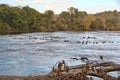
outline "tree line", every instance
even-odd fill
[[[41,13],[34,9],[29,7],[30,6],[19,7],[21,6],[13,7],[6,4],[0,4],[0,34],[12,33],[19,32],[35,32],[52,31],[116,31],[120,30],[120,12],[115,10],[113,11],[106,11],[94,14],[88,14],[88,13],[84,11],[80,11],[76,8],[72,7],[68,8],[68,10],[67,11],[63,11],[59,14],[55,14],[52,10],[48,10],[43,13]]]

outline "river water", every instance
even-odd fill
[[[74,65],[82,64],[84,63],[80,60],[75,60],[71,58],[78,58],[78,59],[83,56],[87,57],[89,60],[94,61],[101,61],[99,58],[100,54],[101,55],[104,57],[104,61],[112,61],[116,63],[120,63],[120,32],[106,32],[100,31],[98,32],[47,32],[35,33],[31,33],[12,35],[1,35],[0,38],[0,75],[14,75],[21,76],[46,74],[49,73],[53,65],[59,61],[64,59],[69,66]]]

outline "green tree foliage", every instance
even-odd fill
[[[72,7],[68,8],[68,11],[64,11],[59,14],[53,14],[55,13],[51,10],[48,10],[43,13],[41,13],[34,9],[29,7],[30,6],[18,7],[14,7],[4,4],[0,4],[0,35],[1,33],[18,32],[28,32],[45,31],[79,31],[85,31],[106,30],[120,30],[120,12],[116,11],[117,10],[111,11],[107,11],[95,14],[88,14],[84,11],[80,11],[76,8]]]

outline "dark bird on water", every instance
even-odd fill
[[[88,61],[88,58],[86,57],[81,57],[80,59],[83,61]]]
[[[103,60],[103,56],[100,56],[100,59]]]

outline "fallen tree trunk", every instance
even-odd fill
[[[118,79],[112,76],[106,74],[109,72],[114,71],[120,71],[120,64],[116,64],[113,62],[104,62],[102,63],[97,63],[95,64],[89,63],[81,65],[71,66],[69,66],[69,71],[67,74],[66,70],[61,70],[61,74],[62,74],[66,75],[64,74],[68,75],[70,74],[79,75],[77,74],[84,75],[89,75],[99,77],[105,79],[103,80],[108,80],[106,79],[111,80],[118,80]]]

